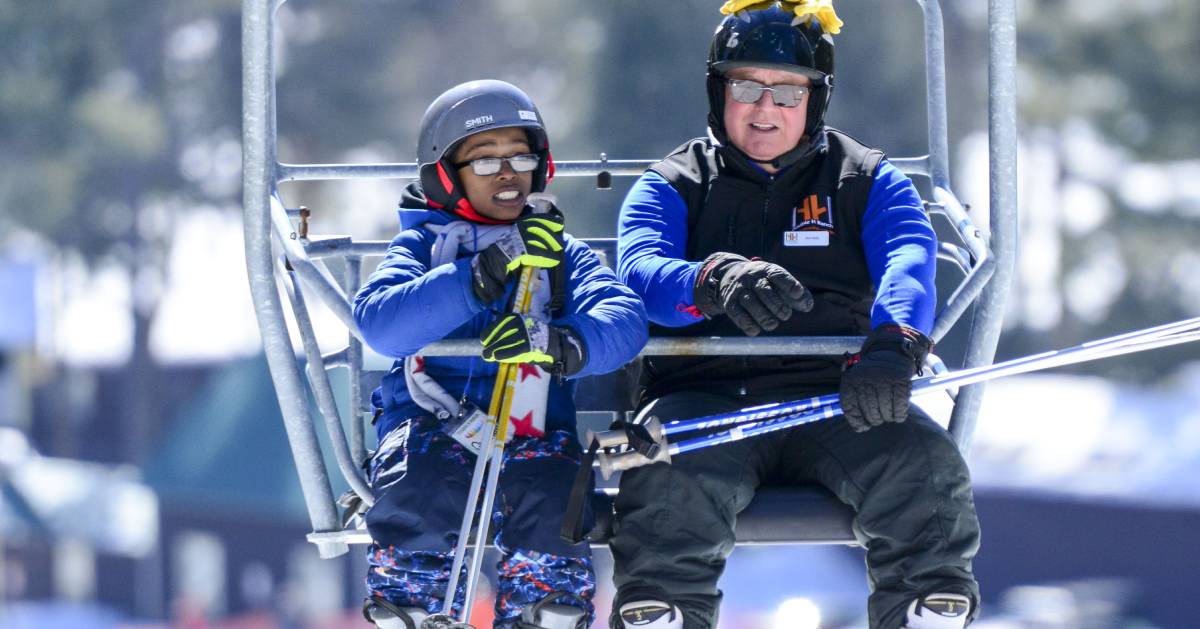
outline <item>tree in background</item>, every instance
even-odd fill
[[[1011,356],[1197,315],[1200,310],[1200,283],[1194,271],[1200,260],[1194,245],[1200,241],[1200,163],[1197,159],[1200,131],[1194,110],[1200,94],[1197,69],[1200,47],[1193,30],[1200,21],[1200,6],[1190,2],[1113,2],[1041,0],[1021,12],[1018,88],[1023,142],[1023,250],[1011,324],[1002,344]],[[1170,350],[1135,355],[1121,360],[1085,364],[1080,370],[1124,380],[1155,380],[1195,355],[1187,345]]]
[[[163,289],[165,260],[178,216],[199,206],[217,206],[235,212],[240,189],[239,3],[232,1],[183,4],[120,0],[106,3],[68,2],[6,3],[0,17],[0,129],[5,149],[0,155],[0,234],[31,232],[52,245],[61,263],[87,268],[84,278],[99,269],[115,270],[129,279],[132,340],[122,429],[113,453],[83,447],[79,431],[69,427],[53,431],[61,438],[49,446],[70,455],[136,461],[144,454],[147,441],[157,420],[153,363],[149,343],[151,324]],[[50,374],[49,386],[73,386],[65,371]],[[88,290],[87,285],[63,287],[67,293]],[[97,335],[119,333],[98,328]]]

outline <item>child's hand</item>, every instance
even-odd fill
[[[493,303],[503,295],[505,286],[514,272],[522,266],[550,269],[561,264],[564,256],[564,221],[560,214],[536,214],[522,218],[508,227],[509,232],[498,241],[475,256],[472,262],[473,281],[472,286],[477,297],[485,304]]]
[[[537,318],[514,313],[500,316],[481,333],[482,356],[486,361],[509,363],[535,363],[544,365],[552,372],[561,375],[572,375],[582,369],[585,359],[585,352],[582,344],[571,330],[550,325]]]

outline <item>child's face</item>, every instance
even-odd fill
[[[514,220],[520,215],[532,186],[532,172],[516,172],[507,160],[501,163],[499,172],[491,175],[476,175],[469,162],[483,158],[504,158],[531,153],[525,131],[520,128],[503,128],[483,132],[467,137],[455,152],[452,159],[454,164],[463,164],[457,171],[467,199],[481,215],[498,220]]]

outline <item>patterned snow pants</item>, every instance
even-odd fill
[[[419,607],[435,614],[444,610],[454,548],[466,506],[475,457],[445,433],[434,418],[420,417],[401,422],[385,436],[370,463],[370,480],[378,501],[365,515],[373,543],[369,552],[368,591],[397,605]],[[492,522],[496,545],[503,556],[497,567],[496,628],[510,627],[522,609],[554,591],[567,591],[584,599],[591,623],[595,578],[588,544],[569,545],[558,537],[569,493],[579,463],[580,448],[574,434],[556,430],[540,438],[515,437],[506,447]],[[452,609],[460,611],[465,590],[465,569],[459,582]],[[591,527],[592,513],[587,513],[587,526]]]

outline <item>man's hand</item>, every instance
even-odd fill
[[[895,324],[886,324],[878,327],[867,337],[859,353],[848,358],[840,387],[841,404],[845,418],[857,432],[862,432],[886,422],[903,422],[907,416],[912,387],[912,377],[917,373],[932,347],[932,341],[918,330]]]
[[[537,318],[514,313],[502,315],[481,332],[482,356],[487,361],[510,363],[534,363],[541,364],[557,375],[569,376],[579,372],[586,362],[586,352],[582,343],[571,329],[552,326]]]
[[[813,297],[808,290],[781,266],[760,260],[750,260],[735,254],[719,252],[709,256],[701,263],[694,286],[694,299],[697,307],[707,316],[726,315],[747,335],[756,336],[764,330],[774,330],[780,322],[789,319],[793,311],[808,312],[813,308]]]
[[[564,221],[560,213],[546,213],[525,216],[508,227],[508,231],[498,241],[475,256],[471,261],[473,280],[472,285],[475,293],[482,303],[490,304],[503,295],[505,286],[514,272],[522,266],[550,269],[561,264],[564,256]]]

